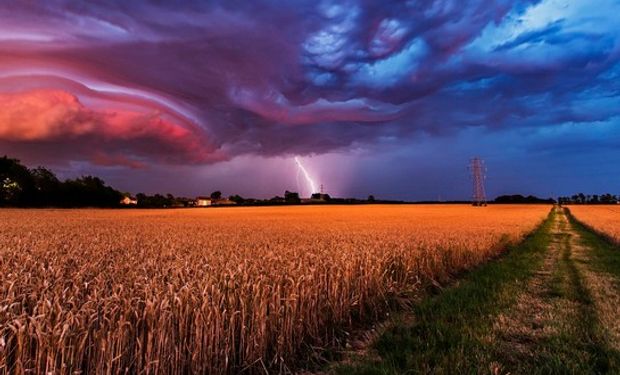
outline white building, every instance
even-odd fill
[[[197,197],[196,200],[196,206],[198,207],[202,207],[211,206],[212,204],[212,199],[209,197]]]
[[[136,198],[129,196],[124,196],[122,200],[121,198],[120,204],[125,205],[137,205],[138,203],[137,198]]]

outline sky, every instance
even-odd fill
[[[467,167],[471,157],[481,157],[487,165],[486,189],[489,196],[519,193],[548,197],[579,192],[620,194],[620,0],[555,0],[315,1],[51,1],[4,1],[0,3],[0,154],[18,158],[31,167],[44,165],[66,179],[94,173],[119,190],[192,196],[214,191],[256,197],[280,196],[286,188],[308,196],[312,188],[295,161],[296,156],[317,186],[334,196],[416,200],[469,199],[472,183]]]

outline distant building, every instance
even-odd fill
[[[123,205],[137,205],[138,203],[137,198],[129,196],[124,196],[122,200],[121,198],[120,204]]]
[[[195,201],[195,205],[198,207],[202,207],[211,206],[213,203],[212,199],[209,197],[197,197]]]

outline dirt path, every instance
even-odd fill
[[[556,217],[552,229],[552,240],[546,255],[543,265],[534,275],[524,290],[518,297],[514,307],[498,316],[493,327],[491,340],[505,359],[504,364],[498,364],[498,369],[506,365],[512,367],[535,356],[541,346],[547,338],[558,333],[558,327],[554,322],[567,320],[569,315],[576,315],[576,306],[553,298],[557,293],[555,282],[557,278],[560,260],[568,245],[567,236],[564,223]],[[560,303],[567,306],[564,310],[557,307]],[[559,319],[558,314],[566,315]]]
[[[597,372],[607,372],[610,368],[610,356],[615,356],[620,346],[620,293],[618,280],[595,269],[592,265],[592,249],[585,246],[581,237],[567,218],[564,210],[558,209],[552,229],[552,239],[542,267],[534,274],[512,308],[498,316],[493,326],[491,341],[497,349],[494,357],[502,359],[491,367],[498,373],[506,372],[521,373],[533,369],[541,370],[548,366],[556,370],[560,368],[589,370]]]
[[[570,242],[576,266],[584,280],[584,284],[591,294],[591,298],[596,310],[603,333],[607,342],[612,349],[620,352],[620,280],[617,278],[603,272],[598,271],[593,263],[592,254],[592,249],[587,246],[579,234],[574,229],[571,233]]]

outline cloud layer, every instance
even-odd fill
[[[165,164],[207,164],[246,155],[273,156],[319,154],[394,141],[390,147],[410,147],[420,135],[443,136],[475,128],[490,133],[612,121],[620,115],[620,30],[617,25],[620,3],[614,0],[471,1],[439,0],[428,2],[400,1],[375,2],[362,0],[331,1],[183,2],[174,6],[146,1],[78,3],[54,0],[43,2],[16,2],[0,5],[0,147],[29,154],[31,160],[63,162],[82,161],[107,165],[143,166]]]

